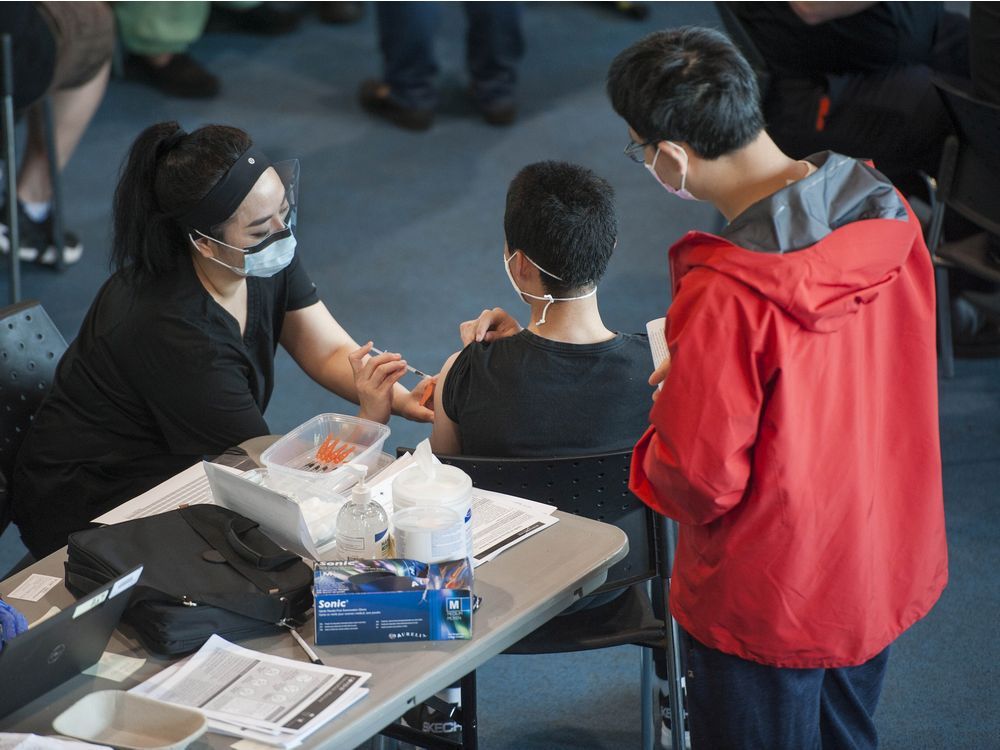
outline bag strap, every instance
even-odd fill
[[[240,537],[258,526],[258,524],[240,515],[219,507],[197,505],[180,509],[181,517],[214,549],[221,554],[232,567],[261,591],[269,595],[279,593],[270,577],[263,573],[256,567],[251,567],[244,556],[254,553],[258,561],[264,560],[271,564],[275,555],[271,557],[254,552]],[[299,558],[293,554],[285,552],[282,565]],[[235,538],[240,546],[235,549],[230,540]],[[198,509],[211,509],[213,518],[207,518],[209,511]]]
[[[258,523],[244,517],[239,516],[226,522],[225,531],[226,540],[241,558],[255,566],[259,570],[276,570],[293,562],[300,559],[297,555],[274,545],[278,549],[276,553],[269,555],[251,548],[242,537],[250,531],[260,527]]]

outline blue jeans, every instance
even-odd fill
[[[438,94],[434,81],[438,69],[433,50],[433,35],[440,18],[440,4],[427,2],[384,2],[376,4],[380,46],[384,61],[384,80],[390,87],[392,100],[403,107],[427,110],[436,107]],[[524,45],[521,30],[522,5],[514,2],[469,2],[463,4],[468,24],[466,44],[467,67],[472,81],[472,92],[479,105],[487,107],[512,103],[516,76],[516,64],[523,55]]]
[[[822,669],[798,669],[771,667],[738,658],[707,647],[685,633],[687,678],[686,683],[692,747],[701,750],[864,750],[877,748],[878,742],[873,716],[877,706],[889,655],[888,647],[866,663],[853,667]]]

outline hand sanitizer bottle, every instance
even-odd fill
[[[390,546],[387,515],[381,505],[372,499],[371,492],[365,483],[364,472],[353,489],[350,501],[344,504],[337,517],[336,530],[336,542],[337,550],[342,559],[376,559],[388,557]]]

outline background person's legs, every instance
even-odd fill
[[[59,171],[61,171],[69,160],[103,98],[109,76],[110,62],[105,62],[95,76],[81,86],[54,91],[50,94]],[[29,113],[26,151],[18,177],[18,197],[24,202],[47,202],[51,200],[52,187],[50,182],[48,156],[45,146],[40,104],[34,104]]]
[[[203,34],[210,12],[210,3],[201,1],[183,2],[138,2],[126,1],[113,3],[123,46],[129,55],[126,61],[126,71],[131,78],[147,83],[170,95],[191,98],[205,98],[215,96],[219,89],[219,80],[187,54],[187,49]]]
[[[467,64],[471,79],[471,92],[477,106],[489,123],[498,125],[509,124],[516,118],[515,89],[517,78],[517,65],[524,55],[524,42],[521,28],[522,6],[516,2],[466,2],[464,6],[468,20],[467,45]]]
[[[359,93],[360,102],[369,113],[410,130],[425,130],[432,124],[438,96],[435,80],[438,70],[433,50],[433,36],[441,14],[438,3],[424,2],[377,3],[376,16],[380,48],[383,60],[383,80],[368,80],[362,83]]]
[[[970,69],[975,94],[978,98],[1000,105],[1000,47],[1000,4],[985,2],[970,3]]]
[[[1000,105],[1000,25],[1000,3],[976,2],[970,5],[970,72],[975,96],[985,101]],[[996,266],[1000,267],[1000,235],[990,235],[989,240],[990,246],[989,257]]]
[[[107,85],[114,42],[114,25],[110,9],[103,3],[43,3],[38,6],[49,25],[55,40],[56,62],[49,90],[58,172],[62,170],[71,157],[103,98]],[[27,111],[27,143],[17,180],[17,193],[20,215],[21,257],[51,265],[56,261],[51,213],[52,187],[41,102],[36,102]],[[79,259],[84,247],[73,233],[66,232],[63,241],[63,261],[72,263]]]
[[[898,67],[887,73],[855,74],[828,77],[826,85],[819,81],[788,79],[774,81],[765,104],[768,131],[782,150],[795,159],[823,150],[832,150],[852,157],[869,159],[907,195],[927,193],[917,172],[936,174],[944,141],[952,127],[937,93],[930,81],[932,70],[925,65]],[[829,111],[824,115],[820,106],[824,96],[829,98]]]
[[[433,37],[440,18],[440,8],[437,3],[399,2],[395,3],[380,3],[377,8],[377,16],[380,48],[384,63],[384,81],[390,89],[390,98],[402,107],[418,110],[428,110],[436,108],[438,97],[435,80],[439,70],[433,51]]]
[[[827,148],[857,158],[868,158],[906,194],[927,195],[918,171],[933,175],[937,173],[944,141],[951,131],[951,123],[930,78],[936,73],[967,79],[969,75],[969,21],[964,16],[945,12],[938,23],[934,45],[926,64],[899,65],[883,71],[822,76],[812,81],[776,76],[764,104],[768,130],[781,148],[796,159]],[[828,112],[820,108],[824,95],[828,101]]]

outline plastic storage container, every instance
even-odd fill
[[[309,493],[325,493],[337,492],[352,485],[358,478],[357,473],[344,468],[347,463],[364,464],[372,475],[380,460],[381,449],[391,430],[385,425],[352,416],[329,413],[319,415],[286,434],[261,454],[261,460],[269,472],[269,483],[274,489],[299,496]],[[322,456],[332,455],[334,460],[322,460]],[[325,442],[329,450],[321,450]]]
[[[415,560],[426,563],[436,563],[461,559],[468,555],[464,519],[458,511],[444,506],[413,506],[394,512],[393,525],[395,536],[396,557]]]
[[[101,745],[107,745],[126,750],[182,750],[204,733],[208,727],[206,717],[198,710],[157,700],[144,696],[117,690],[105,690],[86,695],[60,714],[53,722],[53,727],[57,733]]]
[[[404,510],[416,507],[442,507],[454,510],[462,521],[465,532],[465,555],[473,556],[472,489],[472,479],[463,471],[456,467],[440,464],[433,465],[434,476],[428,476],[421,465],[417,464],[404,470],[393,480],[392,489],[394,514],[393,525],[397,524],[394,516]]]

